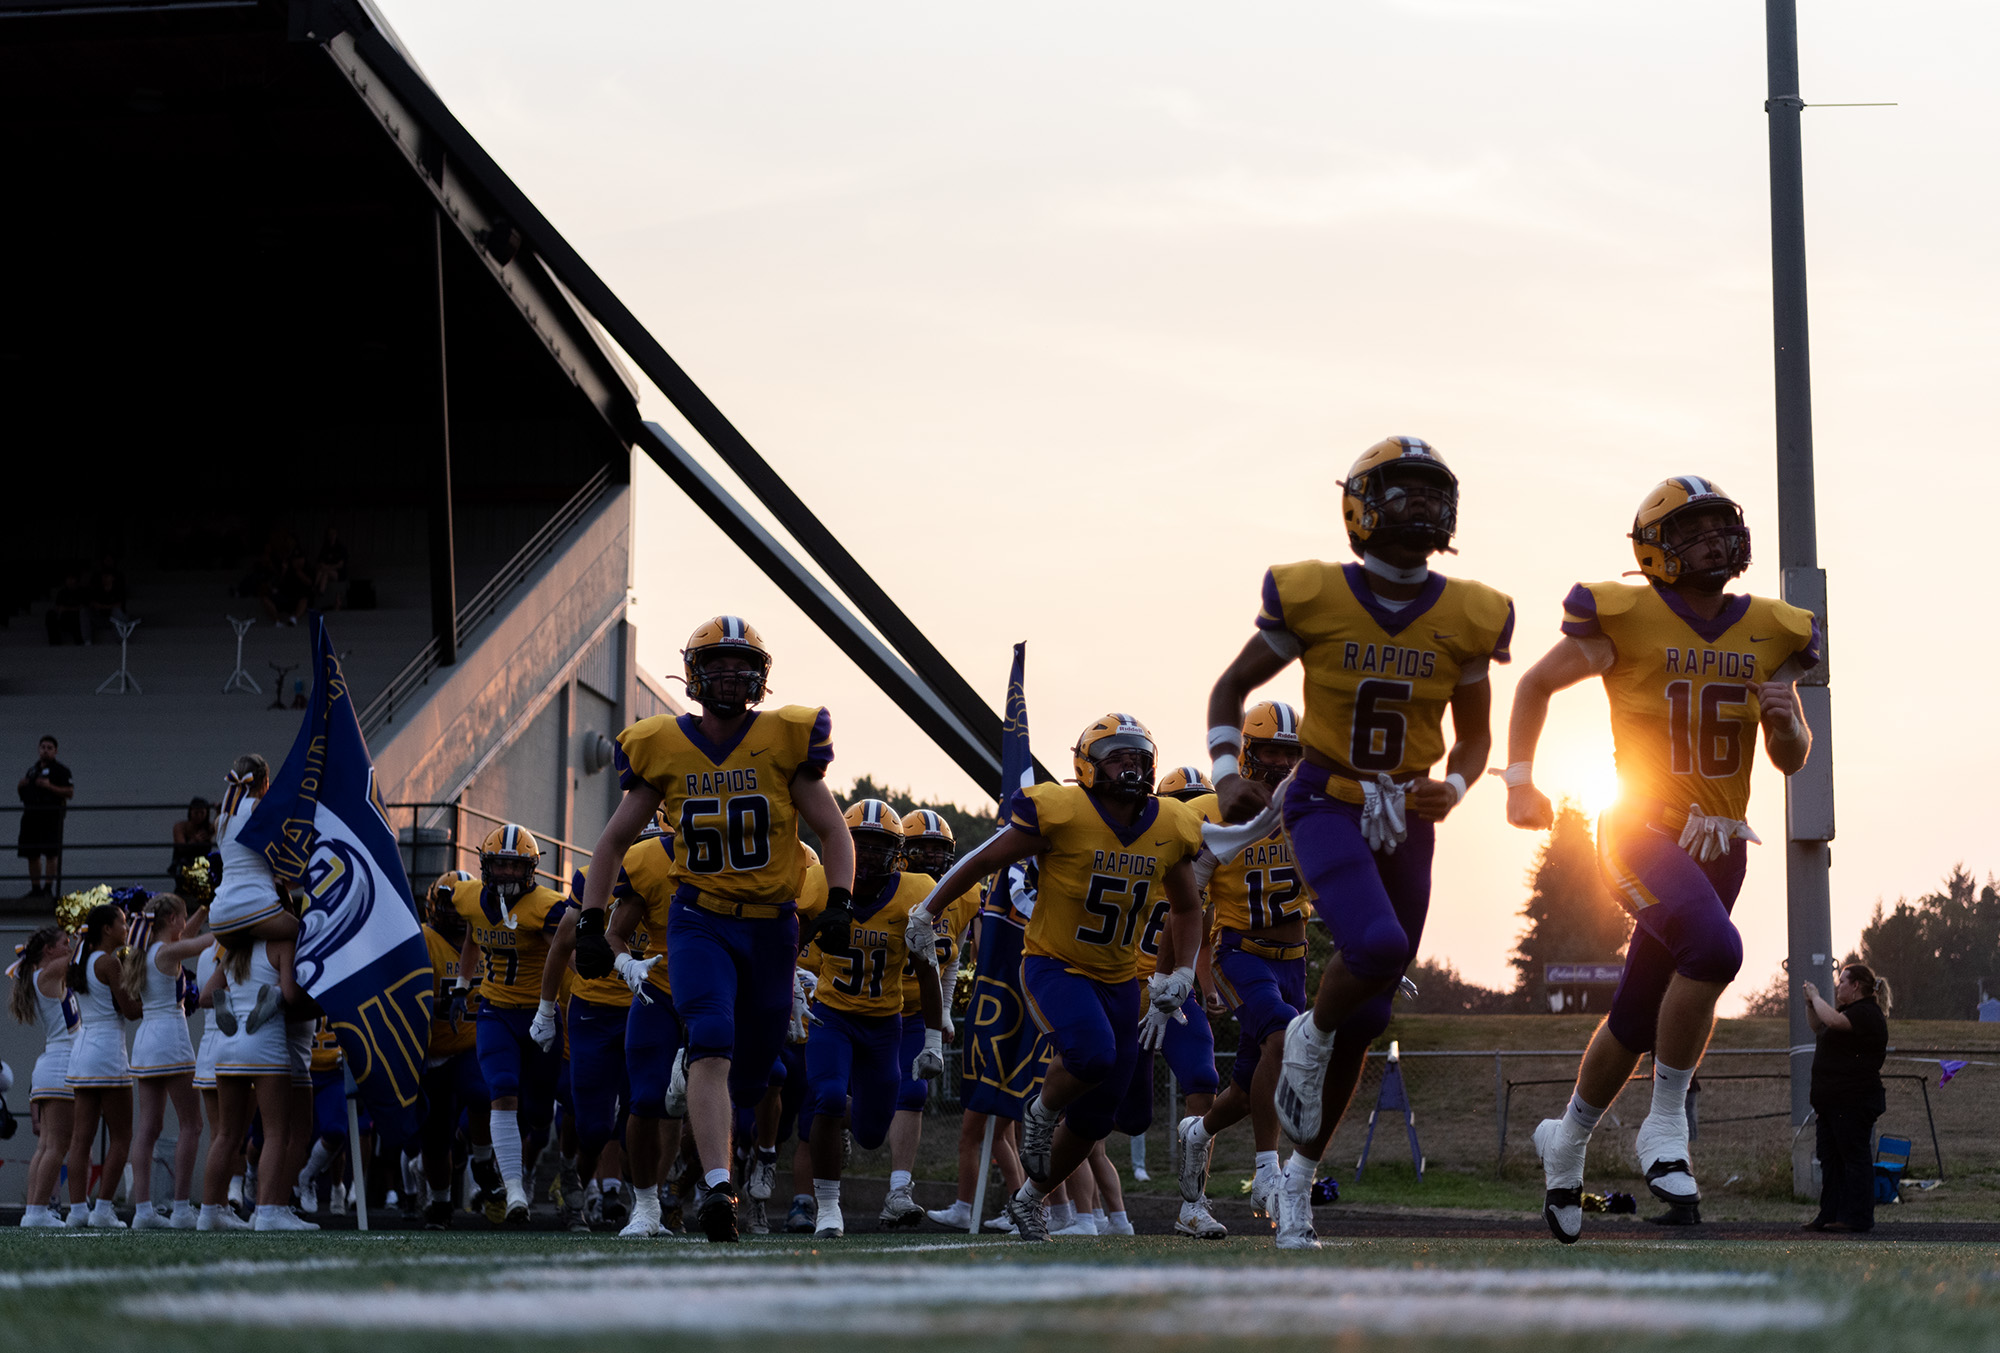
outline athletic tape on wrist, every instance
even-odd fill
[[[1462,775],[1456,772],[1452,772],[1445,777],[1444,782],[1452,787],[1455,793],[1454,804],[1463,800],[1468,790],[1468,786]]]
[[[1214,758],[1211,776],[1213,781],[1218,783],[1228,776],[1239,774],[1239,758],[1233,753]]]
[[[1532,782],[1532,761],[1520,761],[1508,764],[1502,776],[1504,783],[1510,788],[1529,786]]]
[[[1207,734],[1207,745],[1212,755],[1220,745],[1240,745],[1241,735],[1239,728],[1223,725],[1210,727]]]

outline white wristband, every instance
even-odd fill
[[[1533,761],[1520,761],[1508,764],[1502,776],[1504,783],[1510,788],[1531,786]]]
[[[1443,783],[1451,786],[1454,792],[1454,804],[1462,801],[1466,795],[1468,788],[1467,784],[1462,775],[1456,772],[1451,772],[1445,777]]]
[[[1238,727],[1219,725],[1209,728],[1207,735],[1207,746],[1212,755],[1221,746],[1241,744],[1241,733]]]
[[[1217,783],[1226,777],[1239,774],[1239,758],[1234,754],[1227,754],[1214,759],[1212,767],[1212,780]]]

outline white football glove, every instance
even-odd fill
[[[801,968],[794,968],[794,986],[790,1026],[790,1041],[796,1043],[805,1041],[808,1030],[810,1003],[816,989],[817,979],[811,972]]]
[[[650,972],[661,956],[657,954],[642,960],[636,959],[628,952],[622,952],[615,955],[613,962],[614,969],[635,995],[643,995]]]
[[[1406,787],[1397,783],[1387,773],[1378,773],[1373,781],[1362,781],[1360,785],[1364,798],[1363,810],[1360,824],[1364,838],[1371,850],[1385,855],[1393,853],[1407,835],[1405,803]]]
[[[1178,1008],[1170,1012],[1150,1005],[1142,1017],[1139,1028],[1138,1043],[1142,1050],[1159,1050],[1163,1045],[1169,1023],[1175,1021],[1186,1023],[1186,1014]]]
[[[545,1052],[550,1050],[554,1042],[557,1032],[555,1003],[548,1000],[541,1000],[529,1029],[531,1039]]]
[[[909,954],[914,959],[936,966],[936,933],[934,927],[934,919],[927,907],[920,905],[909,914],[904,937]]]
[[[944,968],[940,975],[942,1031],[946,1038],[955,1038],[955,1024],[952,1018],[952,1010],[960,967],[959,961],[955,958]]]
[[[1155,973],[1148,978],[1148,999],[1152,1008],[1166,1014],[1178,1013],[1193,991],[1195,983],[1195,972],[1191,966],[1182,966],[1167,974]]]
[[[943,1075],[945,1065],[942,1047],[943,1031],[938,1029],[926,1029],[923,1048],[913,1061],[910,1077],[920,1080],[933,1080]]]

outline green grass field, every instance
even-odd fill
[[[1610,1241],[1564,1249],[1545,1241],[1333,1240],[1317,1255],[1281,1255],[1249,1237],[1208,1245],[1157,1238],[1066,1241],[1043,1247],[933,1235],[816,1245],[770,1237],[725,1250],[683,1241],[621,1243],[553,1234],[342,1233],[306,1236],[25,1233],[0,1232],[0,1324],[8,1348],[233,1353],[237,1350],[483,1350],[749,1347],[878,1349],[883,1345],[1113,1350],[1226,1341],[1276,1346],[1509,1349],[1674,1348],[1785,1350],[2000,1349],[2000,1278],[1992,1245],[1860,1242]]]

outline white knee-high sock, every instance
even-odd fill
[[[1672,1068],[1656,1059],[1652,1103],[1648,1116],[1659,1127],[1677,1126],[1684,1129],[1687,1093],[1695,1070]]]
[[[491,1135],[495,1161],[503,1180],[519,1180],[522,1175],[522,1141],[518,1123],[518,1111],[493,1109],[490,1114]]]

